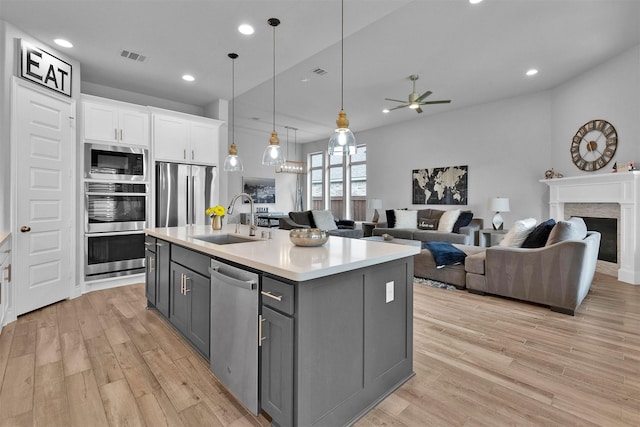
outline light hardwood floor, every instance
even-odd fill
[[[640,286],[628,285],[599,274],[575,317],[554,313],[547,308],[505,299],[414,285],[414,377],[360,420],[357,426],[498,426],[502,425],[587,426],[640,426]],[[24,315],[4,328],[0,337],[0,426],[253,426],[270,424],[264,416],[255,417],[246,411],[209,372],[207,363],[177,336],[154,311],[146,311],[143,284],[95,292]]]

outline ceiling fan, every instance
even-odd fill
[[[403,103],[403,105],[389,109],[391,111],[402,108],[407,107],[416,110],[417,113],[422,113],[423,111],[421,108],[422,105],[435,104],[441,104],[448,103],[452,102],[449,100],[428,101],[428,102],[422,101],[433,93],[431,91],[427,91],[420,95],[416,92],[415,83],[419,76],[417,75],[412,75],[408,77],[413,83],[413,91],[409,94],[408,98],[408,102],[400,100],[388,98],[385,98],[385,100]]]

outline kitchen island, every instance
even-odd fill
[[[149,307],[155,307],[205,357],[210,359],[213,371],[252,412],[265,411],[272,419],[273,425],[335,426],[352,424],[412,376],[413,255],[420,253],[417,247],[330,236],[329,241],[321,247],[298,247],[291,244],[286,230],[258,229],[255,238],[248,237],[248,226],[240,226],[239,234],[249,242],[217,244],[206,241],[220,237],[235,236],[235,225],[226,225],[223,230],[213,231],[208,227],[199,226],[147,229],[147,296]],[[241,269],[256,276],[255,317],[229,320],[230,325],[248,324],[250,330],[232,336],[233,345],[244,336],[256,336],[255,349],[243,350],[247,356],[244,368],[256,366],[256,381],[239,386],[232,365],[216,372],[215,366],[220,347],[232,347],[222,343],[219,308],[236,303],[231,299],[219,302],[219,293],[213,291],[218,273],[216,264]],[[271,239],[260,239],[262,231],[269,231]]]

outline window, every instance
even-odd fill
[[[327,152],[311,153],[309,157],[310,172],[308,182],[309,205],[311,209],[329,209],[336,218],[348,218],[358,221],[366,221],[366,145],[359,145],[354,156],[328,156]]]

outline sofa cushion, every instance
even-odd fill
[[[395,218],[396,219],[395,228],[417,228],[417,211],[413,210],[394,210]]]
[[[486,252],[482,251],[477,253],[467,256],[465,260],[465,270],[469,273],[479,274],[484,275],[485,273],[485,268]]]
[[[458,209],[453,210],[445,211],[439,219],[438,226],[438,231],[451,232],[453,231],[453,228],[462,210]]]
[[[459,216],[454,225],[452,231],[455,233],[459,233],[460,229],[460,227],[464,227],[468,226],[471,222],[473,218],[473,213],[470,211],[462,211]]]
[[[438,221],[437,219],[433,219],[426,217],[418,217],[418,228],[422,230],[437,230],[438,225]]]
[[[520,247],[535,226],[537,222],[535,218],[526,218],[528,219],[517,220],[509,230],[499,245],[509,247]]]
[[[310,210],[306,211],[298,212],[289,212],[289,216],[292,221],[298,224],[302,225],[306,225],[310,227],[315,228],[315,224],[313,220],[312,214]]]
[[[583,219],[579,217],[573,217],[566,221],[558,221],[553,228],[550,233],[545,246],[549,246],[556,243],[567,240],[582,240],[586,237],[587,231],[586,225]]]
[[[439,220],[446,211],[442,210],[434,209],[428,209],[430,216],[431,219],[437,219]]]
[[[466,256],[465,252],[455,247],[449,242],[422,242],[422,248],[429,250],[433,257],[435,263],[438,268],[448,265],[454,265],[463,263]]]
[[[330,230],[334,230],[339,229],[335,221],[332,213],[328,210],[312,210],[312,216],[315,223],[316,228],[329,231]]]
[[[392,209],[388,210],[386,210],[387,226],[389,228],[394,228],[395,226],[396,219],[395,218],[395,211]]]
[[[554,219],[550,219],[537,225],[526,238],[521,247],[524,248],[537,248],[544,247],[546,243],[550,233],[555,224],[556,223]]]

